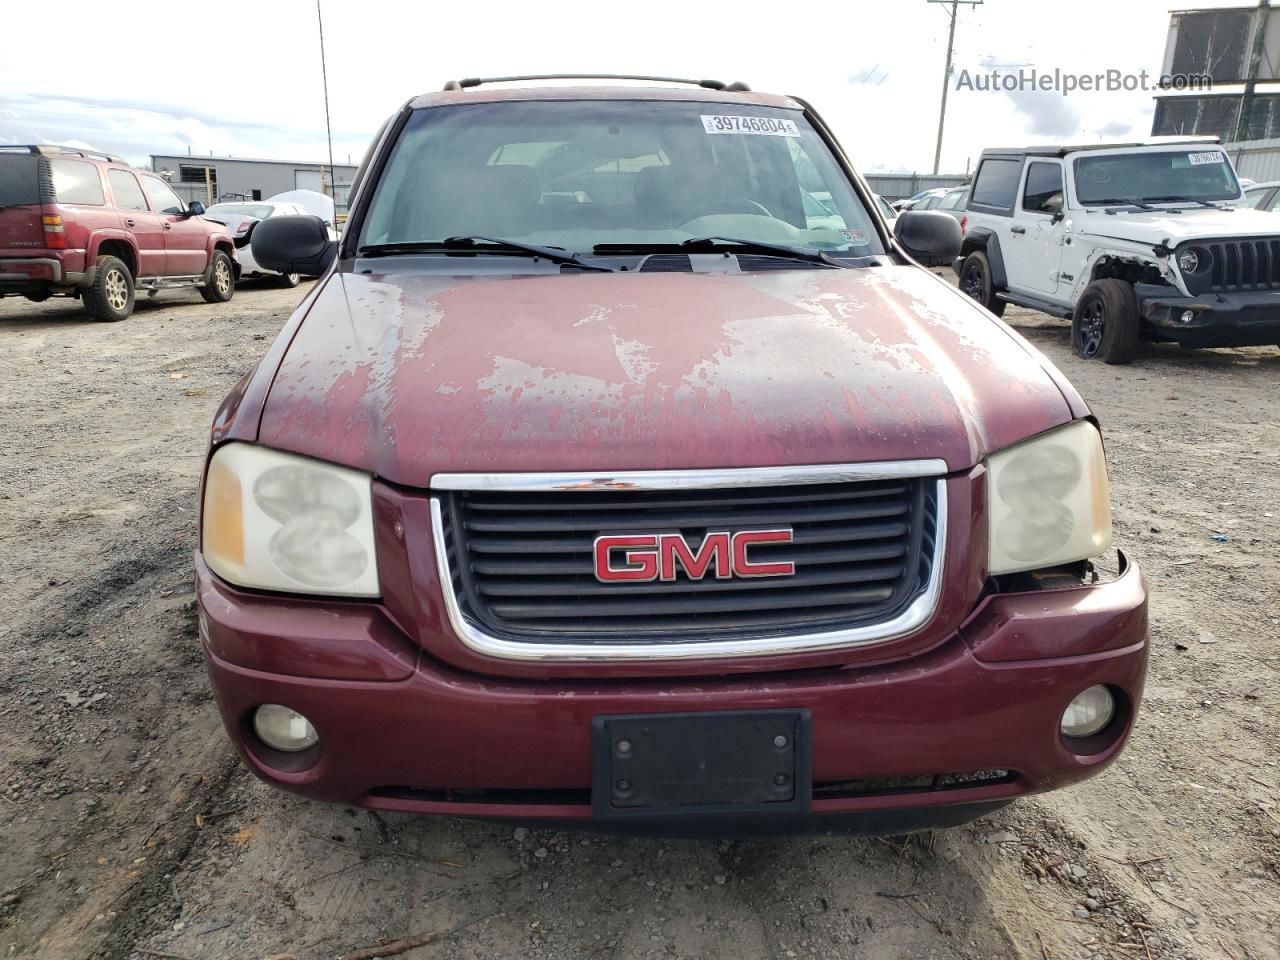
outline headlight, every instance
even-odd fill
[[[989,571],[994,575],[1044,568],[1089,558],[1105,551],[1111,544],[1111,522],[1107,474],[1100,434],[1090,422],[1078,421],[988,457]]]
[[[371,597],[379,595],[372,522],[371,478],[364,473],[244,443],[230,443],[215,451],[206,477],[202,525],[203,556],[211,569],[228,582],[251,588],[342,596]]]
[[[1206,291],[1211,283],[1211,269],[1213,262],[1212,254],[1207,248],[1191,246],[1181,250],[1175,255],[1176,263],[1189,292],[1197,296]]]

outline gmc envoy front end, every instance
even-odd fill
[[[1121,751],[1138,711],[1147,659],[1147,593],[1137,566],[1113,548],[1102,434],[1079,395],[1043,356],[987,311],[918,264],[959,252],[958,224],[944,213],[905,212],[891,231],[829,130],[806,102],[712,82],[577,86],[465,81],[410,101],[382,127],[358,174],[345,231],[336,243],[316,218],[272,217],[254,232],[254,256],[269,269],[321,276],[255,369],[240,382],[217,414],[202,484],[201,544],[195,557],[201,642],[225,727],[248,766],[265,781],[310,797],[367,808],[644,831],[909,830],[960,823],[1029,793],[1061,787],[1097,773]]]

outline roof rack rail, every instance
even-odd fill
[[[707,79],[699,80],[684,78],[657,76],[617,74],[547,74],[476,78],[467,78],[460,80],[450,80],[442,87],[446,92],[471,88],[490,83],[527,81],[583,79],[590,80],[621,80],[662,82],[693,85],[712,90],[734,92],[749,92],[751,88],[745,83],[738,81],[728,84],[721,81]]]
[[[127,161],[118,156],[88,148],[73,147],[53,144],[13,145],[0,145],[0,150],[7,152],[25,151],[35,155],[77,155],[89,159],[95,159],[103,161],[128,165]]]

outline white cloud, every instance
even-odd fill
[[[774,2],[740,0],[731,7],[652,0],[635,9],[565,0],[553,6],[509,0],[475,4],[324,0],[335,156],[358,160],[375,129],[407,98],[456,77],[592,69],[746,80],[758,89],[803,95],[822,112],[857,163],[866,169],[931,169],[948,19],[942,6],[919,0],[781,8]],[[106,13],[98,0],[60,0],[58,61],[86,69],[48,69],[48,50],[37,43],[9,44],[0,63],[0,138],[24,143],[40,132],[53,139],[77,138],[138,161],[160,152],[219,152],[284,159],[319,159],[327,154],[314,6],[304,1],[221,0],[212,21],[206,7],[138,0],[124,17]],[[984,58],[1081,72],[1112,67],[1159,71],[1168,25],[1168,0],[989,0],[979,7],[962,7],[955,38],[956,66],[977,69]],[[1005,95],[951,90],[942,167],[959,172],[985,145],[1043,139],[1074,111],[1085,136],[1124,124],[1136,133],[1150,130],[1151,94],[1080,94],[1057,106],[1048,100],[1015,104]],[[7,36],[40,36],[47,30],[47,11],[35,4],[16,4],[4,11]],[[164,40],[141,24],[163,24]],[[111,70],[88,69],[109,59]]]

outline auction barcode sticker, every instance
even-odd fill
[[[1213,164],[1221,162],[1223,158],[1222,154],[1218,152],[1202,152],[1198,153],[1189,153],[1188,158],[1191,165],[1198,165]]]
[[[700,115],[706,134],[742,134],[796,137],[800,137],[801,133],[794,121],[782,118],[717,115]]]

